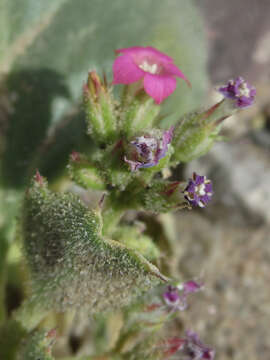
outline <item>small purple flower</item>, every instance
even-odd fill
[[[213,360],[215,356],[215,352],[213,349],[206,345],[202,343],[202,342],[199,338],[198,334],[190,330],[186,331],[186,337],[182,340],[184,340],[184,345],[180,349],[186,357],[184,358],[187,360]]]
[[[213,195],[212,184],[210,180],[206,179],[206,177],[205,176],[201,176],[197,174],[194,172],[192,177],[189,181],[186,187],[183,192],[187,201],[193,206],[205,207],[211,199],[212,195]]]
[[[129,150],[128,159],[125,155],[124,159],[130,166],[131,171],[135,171],[141,168],[147,168],[152,167],[158,164],[159,160],[166,156],[168,150],[168,146],[171,142],[173,134],[173,126],[170,129],[166,131],[159,135],[155,135],[147,134],[137,137],[129,143]]]
[[[163,294],[163,298],[166,303],[169,307],[173,307],[178,308],[178,306],[180,302],[180,297],[178,288],[174,287],[170,285],[169,285],[167,289]]]
[[[225,97],[234,100],[236,100],[236,106],[240,108],[248,107],[249,106],[253,104],[256,93],[256,89],[252,86],[247,83],[242,77],[239,77],[234,80],[229,80],[228,84],[225,86],[221,87],[218,89],[221,94]]]
[[[176,311],[182,311],[186,309],[188,305],[187,302],[187,298],[189,294],[197,292],[202,289],[203,285],[202,283],[199,283],[195,281],[191,280],[180,284],[176,287],[169,285],[166,290],[163,294],[163,298],[166,304],[171,310]]]

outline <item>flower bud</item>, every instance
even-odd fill
[[[143,130],[149,129],[153,126],[156,119],[160,111],[160,106],[156,105],[152,99],[146,96],[146,94],[141,91],[139,91],[132,95],[130,94],[124,95],[129,98],[124,102],[123,106],[123,110],[121,116],[120,125],[124,132],[125,136],[129,137]],[[129,89],[125,90],[128,92]]]
[[[224,108],[224,102],[221,101],[203,113],[191,113],[184,116],[176,126],[175,133],[172,143],[174,147],[175,151],[172,157],[172,161],[173,165],[177,165],[180,162],[188,162],[201,156],[208,152],[218,137],[222,121],[232,114],[232,111],[228,114],[227,108]]]
[[[163,134],[157,131],[153,133],[146,134],[137,137],[129,143],[127,154],[124,159],[130,166],[131,171],[136,171],[141,168],[147,168],[152,167],[158,164],[159,160],[166,156],[172,139],[173,133],[173,126],[168,131],[164,131]]]
[[[114,141],[116,137],[116,133],[117,121],[115,111],[115,106],[113,97],[105,82],[103,83],[95,71],[89,72],[87,83],[84,86],[84,99],[86,115],[87,115],[88,134],[93,135],[94,140],[99,143],[109,142],[110,143]]]
[[[166,212],[183,208],[190,207],[184,196],[183,192],[185,184],[186,183],[164,181],[165,180],[156,180],[150,188],[144,190],[142,197],[143,208],[148,211],[159,213]]]
[[[69,168],[69,172],[73,181],[74,181],[79,185],[86,189],[103,190],[107,189],[105,184],[96,167],[87,159],[85,155],[80,154],[76,152],[73,152],[70,157],[70,162],[68,168]]]

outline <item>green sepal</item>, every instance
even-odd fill
[[[52,193],[48,189],[45,181],[42,177],[42,181],[35,181],[25,194],[23,215],[21,221],[21,229],[25,254],[32,275],[33,289],[32,302],[38,303],[46,309],[61,311],[71,308],[85,309],[90,313],[95,313],[123,306],[129,303],[139,295],[161,282],[168,280],[160,272],[139,253],[128,248],[121,243],[101,237],[102,225],[102,220],[99,212],[88,210],[78,197],[70,193]]]
[[[143,208],[146,210],[156,213],[162,213],[183,208],[188,207],[188,205],[183,195],[184,183],[176,182],[171,182],[163,180],[156,180],[153,185],[144,191],[142,200]]]
[[[102,156],[97,163],[98,170],[100,175],[104,180],[105,183],[113,187],[118,187],[122,192],[132,180],[135,174],[130,171],[128,164],[124,160],[125,153],[124,152],[123,141],[121,140],[114,144],[107,147]]]
[[[176,165],[180,162],[188,162],[204,155],[210,150],[214,143],[214,142],[218,140],[218,136],[222,126],[222,122],[231,115],[234,111],[232,108],[228,107],[227,102],[223,100],[213,106],[209,109],[201,113],[194,112],[186,115],[181,119],[176,127],[172,143],[175,149],[172,159],[172,165]]]
[[[104,144],[111,143],[117,138],[117,128],[116,103],[113,97],[112,89],[107,87],[106,81],[102,82],[98,75],[94,71],[89,73],[87,84],[84,87],[84,102],[87,119],[87,133],[98,143]]]
[[[70,176],[73,181],[80,186],[86,189],[102,190],[106,190],[106,185],[103,180],[98,171],[97,167],[92,164],[85,155],[76,153],[72,153],[71,156],[70,162],[68,167]]]
[[[160,252],[158,248],[150,237],[142,233],[138,227],[132,226],[121,226],[114,232],[113,237],[116,240],[120,242],[129,248],[139,251],[144,257],[150,261],[155,260],[160,256]]]
[[[154,103],[154,100],[147,95],[142,90],[130,101],[128,101],[128,105],[126,104],[121,114],[120,126],[123,132],[126,137],[130,137],[143,130],[151,129],[160,111],[160,106]]]

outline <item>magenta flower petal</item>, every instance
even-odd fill
[[[125,48],[116,50],[116,54],[124,54],[117,57],[113,65],[114,84],[130,84],[144,78],[144,89],[147,94],[154,99],[157,104],[159,104],[175,90],[176,86],[176,77],[183,79],[190,85],[189,81],[178,67],[173,63],[173,59],[165,54],[154,48],[150,47],[144,47],[134,46],[136,47]]]
[[[183,73],[177,66],[172,63],[169,63],[164,65],[164,75],[175,76],[181,78],[186,81],[186,82],[190,87],[190,83],[186,76]]]
[[[139,81],[144,75],[144,72],[135,64],[132,58],[128,55],[122,55],[115,59],[113,66],[113,84],[128,84]]]
[[[125,48],[124,48],[116,50],[116,53],[119,53],[128,54],[135,57],[151,57],[162,61],[169,62],[173,62],[173,59],[167,55],[154,48],[149,46],[147,47],[133,46],[135,47]]]
[[[168,62],[173,62],[173,59],[167,55],[152,47],[149,46],[145,48],[149,53],[150,54],[154,55],[155,57],[159,58],[163,61]]]
[[[147,73],[144,77],[144,88],[146,93],[154,99],[157,104],[159,104],[166,98],[171,94],[173,93],[176,88],[176,83],[177,83],[175,78],[168,76],[162,76],[154,75]]]

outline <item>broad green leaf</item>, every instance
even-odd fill
[[[100,216],[97,212],[88,210],[75,195],[69,193],[59,194],[50,192],[43,177],[41,181],[35,181],[30,189],[26,193],[21,227],[25,254],[31,271],[33,282],[33,302],[49,310],[53,309],[63,311],[70,308],[87,309],[88,313],[96,313],[127,305],[139,295],[154,286],[167,279],[160,274],[157,268],[145,259],[139,252],[131,250],[119,242],[104,238],[101,236],[102,224]]]

